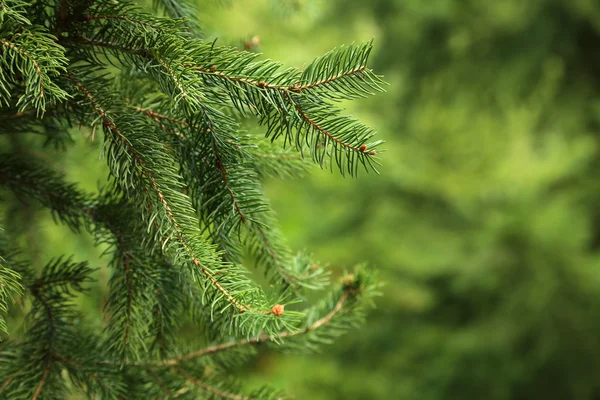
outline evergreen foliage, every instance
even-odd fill
[[[231,371],[263,345],[289,350],[312,351],[360,323],[378,288],[370,269],[360,265],[331,287],[327,270],[302,253],[294,255],[282,236],[261,184],[262,178],[300,176],[306,171],[305,154],[321,166],[356,176],[360,167],[371,171],[377,164],[378,140],[373,139],[374,131],[342,113],[336,102],[364,97],[381,90],[382,80],[366,66],[372,43],[337,48],[302,69],[282,69],[279,63],[257,59],[257,55],[203,40],[189,4],[170,0],[154,1],[154,8],[165,16],[159,18],[127,2],[79,0],[0,1],[0,122],[0,143],[7,148],[0,153],[0,187],[6,212],[14,202],[35,202],[51,211],[54,220],[76,232],[88,231],[110,260],[111,277],[102,321],[92,321],[77,308],[77,301],[95,285],[95,267],[66,255],[42,262],[20,251],[19,233],[8,224],[0,242],[0,311],[7,312],[11,298],[19,303],[10,313],[26,315],[20,334],[8,336],[0,346],[0,398],[64,399],[78,392],[91,398],[173,398],[275,399],[284,396],[268,386],[249,394]],[[40,151],[23,147],[22,137],[32,132],[45,138],[45,143],[68,150],[77,126],[91,128],[90,140],[103,140],[102,153],[111,175],[98,193],[87,193],[51,167]],[[238,119],[252,115],[265,127],[266,141],[243,131]],[[264,271],[270,285],[267,290],[250,278],[247,261],[250,257]],[[330,290],[321,302],[304,308],[296,304],[320,289]],[[0,329],[6,331],[6,322],[0,317]]]

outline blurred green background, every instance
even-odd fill
[[[255,384],[267,382],[296,394],[297,399],[350,399],[600,399],[600,151],[600,2],[593,0],[370,0],[305,0],[199,1],[199,18],[208,38],[243,47],[247,39],[252,50],[299,68],[337,45],[375,39],[371,67],[390,83],[387,93],[345,104],[349,112],[377,129],[386,142],[381,175],[369,174],[354,180],[314,168],[311,175],[302,180],[268,182],[268,192],[292,247],[313,251],[315,258],[341,269],[365,260],[378,269],[386,284],[367,325],[312,356],[263,354],[240,374]],[[107,265],[86,235],[78,237],[57,226],[25,199],[25,207],[8,214],[7,229],[21,229],[34,258],[73,253],[97,266]],[[97,140],[89,146],[81,136],[78,151],[48,155],[48,162],[92,192],[105,177]],[[105,294],[102,287],[92,293],[87,312],[94,315]],[[104,268],[99,279],[105,283],[108,275]],[[23,212],[30,222],[10,227],[20,223]]]
[[[337,45],[374,39],[375,49],[370,65],[390,83],[387,93],[345,105],[349,111],[377,129],[387,142],[380,175],[371,174],[352,180],[317,169],[304,181],[269,182],[268,191],[293,248],[307,247],[320,259],[340,268],[366,259],[380,270],[386,285],[368,324],[316,356],[296,357],[267,355],[259,359],[252,375],[288,388],[302,399],[600,399],[600,156],[598,149],[600,122],[600,2],[593,0],[427,0],[278,0],[258,0],[205,9],[199,15],[208,35],[232,44],[257,35],[261,42],[255,50],[291,66],[300,66]]]

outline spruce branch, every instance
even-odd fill
[[[375,133],[334,106],[339,101],[365,97],[382,90],[382,80],[366,66],[372,43],[337,48],[302,69],[282,69],[280,63],[256,59],[257,55],[201,39],[184,0],[155,0],[154,4],[168,19],[149,14],[127,1],[49,0],[38,1],[0,0],[0,116],[0,134],[14,144],[14,154],[0,154],[0,187],[15,194],[7,199],[29,198],[39,202],[59,222],[79,234],[84,228],[103,249],[111,272],[100,325],[90,325],[75,308],[76,299],[86,293],[94,269],[65,256],[52,259],[40,271],[0,245],[0,311],[7,311],[7,302],[22,282],[25,320],[22,337],[0,343],[0,391],[5,398],[66,399],[74,389],[91,398],[153,398],[168,396],[274,400],[282,396],[268,387],[244,395],[239,383],[227,377],[231,368],[255,354],[258,343],[282,349],[313,350],[361,322],[377,286],[361,267],[316,305],[296,312],[293,304],[328,284],[328,272],[304,253],[294,255],[282,235],[260,180],[269,177],[299,177],[308,170],[304,157],[355,176],[360,165],[372,170],[377,163]],[[72,127],[91,127],[91,139],[103,138],[102,154],[108,166],[107,186],[92,195],[83,192],[51,169],[60,162],[39,150],[23,151],[29,133],[43,135],[49,143],[66,148]],[[270,286],[266,291],[249,278],[250,257],[266,273]],[[240,117],[255,117],[265,132],[263,139],[244,131]]]
[[[373,297],[377,295],[378,284],[375,283],[373,274],[362,266],[358,266],[353,273],[345,276],[342,286],[332,293],[330,297],[307,312],[306,325],[302,328],[283,332],[273,335],[264,333],[252,338],[248,338],[214,345],[179,356],[158,361],[139,362],[140,365],[161,367],[174,366],[202,357],[239,347],[256,345],[273,342],[286,345],[286,339],[299,338],[298,347],[306,349],[313,348],[317,343],[327,341],[326,337],[334,337],[340,334],[339,327],[352,325],[364,318],[365,308],[371,306]],[[323,309],[327,310],[326,314],[316,318],[317,314],[321,313]]]
[[[270,207],[258,183],[258,176],[252,167],[255,159],[246,151],[246,147],[239,143],[236,137],[217,128],[207,112],[204,116],[205,126],[195,129],[185,121],[159,113],[150,109],[134,106],[133,108],[160,123],[169,123],[181,126],[180,130],[174,129],[176,136],[181,140],[184,151],[188,153],[190,144],[203,142],[201,137],[194,138],[195,133],[211,138],[209,147],[192,147],[194,158],[185,153],[182,157],[182,164],[191,160],[195,163],[188,168],[197,176],[212,176],[198,183],[193,177],[187,180],[188,186],[197,187],[197,208],[205,214],[209,227],[211,221],[220,221],[215,228],[214,236],[216,241],[220,241],[230,260],[239,260],[241,251],[237,242],[232,237],[231,232],[238,231],[242,225],[246,227],[245,245],[261,264],[265,265],[272,281],[281,281],[294,288],[307,287],[316,288],[323,285],[325,275],[322,270],[316,270],[309,274],[295,274],[291,267],[294,261],[289,250],[282,241],[273,216],[269,212]],[[223,187],[222,192],[214,192],[214,187]],[[228,156],[223,157],[222,151]]]
[[[302,150],[304,141],[311,149],[311,157],[323,167],[326,159],[339,167],[340,171],[356,175],[359,163],[367,169],[375,169],[376,148],[383,142],[379,141],[369,142],[374,132],[350,117],[340,116],[341,110],[328,104],[323,93],[335,93],[342,97],[329,99],[336,100],[365,96],[381,89],[381,80],[365,67],[371,47],[371,43],[335,50],[307,67],[304,72],[292,69],[279,71],[281,65],[268,61],[254,61],[256,55],[192,40],[183,41],[179,38],[165,36],[160,40],[158,34],[142,31],[139,38],[121,43],[115,43],[107,39],[82,36],[85,41],[111,52],[131,67],[141,61],[135,57],[158,66],[170,76],[170,84],[159,75],[154,75],[165,92],[175,98],[176,102],[183,101],[188,116],[205,109],[226,95],[238,110],[257,115],[261,123],[267,126],[267,135],[273,139],[285,134],[285,139],[298,150]],[[345,61],[345,69],[339,70],[334,63]],[[174,50],[173,42],[179,42],[180,51]],[[160,71],[155,68],[148,68],[149,72]],[[336,86],[336,90],[332,92],[330,85]],[[130,55],[122,58],[123,53]]]
[[[198,277],[206,288],[212,287],[211,309],[219,308],[220,314],[230,308],[241,314],[246,314],[254,321],[250,324],[232,324],[240,328],[246,328],[249,335],[256,329],[266,326],[271,330],[296,318],[294,313],[288,314],[287,318],[274,318],[265,296],[258,287],[243,277],[244,273],[232,274],[233,267],[220,261],[214,247],[201,240],[201,233],[198,228],[198,222],[190,216],[193,212],[188,198],[180,192],[172,189],[173,184],[178,180],[178,175],[174,168],[174,163],[163,154],[159,159],[154,158],[162,151],[158,148],[148,147],[151,143],[137,140],[136,136],[131,130],[126,136],[96,97],[73,75],[69,75],[75,86],[84,96],[100,118],[107,137],[111,142],[110,148],[113,152],[110,158],[133,161],[133,165],[128,169],[113,170],[113,175],[121,179],[122,190],[130,191],[129,187],[143,187],[141,204],[146,204],[149,200],[152,206],[147,217],[149,222],[157,221],[160,228],[157,234],[162,244],[163,251],[168,254],[172,251],[174,264],[183,263],[202,274]],[[171,179],[167,182],[162,180],[166,175]],[[172,208],[171,201],[175,202],[177,208]],[[223,274],[217,274],[218,271],[228,271]],[[185,231],[182,227],[181,222],[185,223]],[[240,318],[233,317],[233,323]],[[160,173],[156,166],[160,164]]]
[[[67,61],[64,52],[64,48],[56,43],[54,36],[47,33],[45,29],[38,26],[32,26],[26,29],[10,30],[15,26],[10,22],[4,22],[0,31],[0,89],[0,102],[8,106],[14,103],[21,113],[32,107],[38,115],[42,115],[46,110],[46,105],[66,100],[68,96],[64,90],[58,86],[54,79],[64,72]],[[17,101],[13,97],[15,93],[20,93]],[[23,85],[23,93],[16,89]]]
[[[235,347],[250,345],[256,345],[307,333],[328,324],[335,315],[339,313],[347,299],[348,295],[343,294],[329,313],[309,326],[299,330],[293,331],[280,332],[277,336],[273,335],[261,335],[255,338],[246,339],[210,346],[200,350],[170,359],[147,363],[144,365],[167,366],[173,366],[197,358],[231,349]]]

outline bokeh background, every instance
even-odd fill
[[[247,0],[198,0],[200,22],[208,38],[262,53],[266,57],[299,67],[340,44],[375,39],[371,66],[390,83],[387,93],[345,104],[349,112],[377,129],[386,142],[381,175],[365,174],[354,180],[314,168],[306,179],[267,182],[268,193],[292,247],[311,251],[316,258],[339,270],[365,260],[378,269],[385,285],[367,324],[314,355],[304,356],[265,353],[239,373],[253,385],[265,382],[287,389],[299,399],[324,400],[433,399],[600,399],[600,23],[600,3],[595,0]],[[33,260],[67,253],[98,266],[107,265],[87,235],[74,236],[25,199],[25,206],[8,213],[7,229],[21,229]],[[90,192],[105,178],[104,162],[98,159],[100,144],[75,134],[79,151],[39,154]],[[99,314],[109,273],[100,269],[101,284],[82,305],[90,315]]]
[[[232,43],[257,36],[261,42],[255,50],[291,66],[301,66],[337,45],[375,39],[371,66],[390,83],[387,93],[345,105],[350,112],[376,128],[387,142],[380,175],[369,174],[353,180],[316,169],[303,181],[269,182],[268,192],[293,247],[311,249],[317,258],[340,268],[365,260],[379,269],[386,284],[367,325],[314,356],[300,357],[264,355],[247,373],[290,389],[300,399],[600,399],[600,155],[597,148],[600,137],[600,3],[595,0],[369,0],[232,1],[199,13],[207,34]]]

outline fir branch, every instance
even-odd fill
[[[253,337],[210,346],[199,350],[175,357],[158,361],[149,361],[136,363],[133,365],[140,365],[162,367],[170,367],[205,356],[248,345],[256,345],[271,342],[278,342],[288,339],[305,336],[309,334],[316,333],[333,324],[334,321],[339,320],[331,330],[330,334],[335,335],[340,334],[336,325],[343,325],[342,321],[346,320],[346,324],[351,320],[362,319],[365,306],[371,305],[372,298],[378,294],[376,290],[378,285],[374,283],[374,275],[362,266],[357,266],[353,273],[345,276],[341,288],[333,294],[331,298],[316,306],[307,314],[311,315],[324,308],[328,310],[326,314],[310,322],[303,328],[278,333],[277,335],[263,334]],[[310,347],[308,341],[302,341],[299,347]],[[311,316],[306,321],[310,321]]]
[[[177,217],[157,179],[154,170],[149,169],[145,157],[134,147],[130,141],[134,136],[127,138],[89,90],[71,74],[70,78],[78,90],[83,94],[100,118],[104,129],[111,135],[107,136],[113,139],[113,143],[122,147],[128,156],[133,160],[143,180],[138,181],[139,186],[146,187],[145,192],[152,191],[156,197],[158,204],[162,209],[161,221],[168,223],[169,227],[165,232],[158,232],[162,237],[162,245],[164,249],[172,248],[177,252],[173,261],[177,262],[180,257],[185,256],[184,261],[190,264],[202,273],[206,282],[218,292],[210,305],[213,309],[219,301],[225,300],[228,304],[221,308],[221,312],[232,306],[239,313],[254,315],[254,323],[250,325],[250,332],[258,327],[261,320],[272,323],[274,327],[287,321],[282,318],[274,318],[270,307],[265,304],[266,300],[256,286],[252,286],[249,280],[244,281],[239,274],[235,282],[226,283],[249,300],[249,302],[239,299],[220,281],[233,276],[233,274],[221,275],[218,280],[216,274],[207,265],[213,265],[218,269],[232,268],[221,264],[218,260],[211,246],[205,243],[192,247],[191,242],[199,243],[200,235],[192,239],[187,232],[197,230],[197,223],[187,224],[185,233],[177,219],[181,217],[183,221],[193,221],[189,215]],[[181,201],[187,201],[179,206],[188,210],[187,199],[184,195],[170,191],[169,197]],[[161,164],[162,174],[171,169],[171,165]],[[167,245],[168,239],[174,234],[176,239],[172,245]],[[125,174],[135,179],[136,174],[132,171]],[[199,256],[197,250],[202,246],[204,256]],[[155,213],[149,220],[154,221],[157,217]],[[252,303],[257,303],[260,308],[252,307]],[[147,145],[148,142],[139,142],[140,145]],[[292,312],[288,317],[296,318]]]
[[[326,159],[336,163],[342,173],[346,170],[352,175],[357,175],[359,162],[367,169],[375,168],[376,160],[372,159],[382,141],[368,142],[375,133],[351,118],[340,116],[341,110],[327,104],[322,98],[331,91],[329,87],[344,77],[354,77],[361,83],[348,82],[339,84],[336,93],[345,98],[352,98],[351,93],[361,96],[372,93],[365,88],[381,91],[380,79],[363,67],[371,48],[370,44],[334,51],[310,65],[304,72],[291,69],[278,73],[279,65],[268,61],[253,62],[255,55],[234,51],[228,48],[211,46],[191,40],[179,43],[182,51],[172,51],[177,38],[151,39],[146,36],[123,44],[107,43],[101,44],[119,56],[119,50],[141,58],[151,63],[157,63],[171,78],[172,87],[163,86],[166,94],[176,89],[175,102],[183,99],[189,116],[203,109],[225,93],[235,107],[244,112],[248,111],[260,117],[260,123],[268,125],[267,136],[275,138],[285,133],[287,142],[293,143],[297,150],[302,150],[303,139],[311,149],[311,157],[323,167]],[[345,60],[347,69],[339,71],[333,61]],[[285,82],[288,86],[270,86],[269,82]],[[147,40],[152,42],[153,51],[148,50]],[[123,62],[136,64],[124,57]],[[197,65],[211,65],[209,69]],[[151,73],[156,69],[148,68]],[[304,91],[297,88],[305,87]]]
[[[221,352],[236,347],[247,345],[255,345],[304,334],[317,329],[328,324],[335,315],[341,311],[344,304],[347,300],[348,294],[344,293],[337,302],[332,310],[325,316],[309,326],[299,330],[282,332],[277,335],[261,335],[255,338],[246,339],[210,346],[200,350],[180,356],[174,358],[152,362],[143,363],[144,365],[165,366],[173,366],[194,359],[215,353]]]
[[[68,96],[65,91],[54,82],[52,77],[57,77],[63,72],[67,62],[64,53],[64,48],[57,44],[52,36],[47,34],[46,30],[37,26],[33,26],[28,29],[23,29],[16,32],[0,32],[0,63],[3,67],[0,71],[0,102],[10,105],[14,94],[10,91],[22,82],[24,86],[24,92],[15,103],[19,111],[23,112],[29,108],[34,108],[39,116],[44,113],[47,105],[66,100]]]

